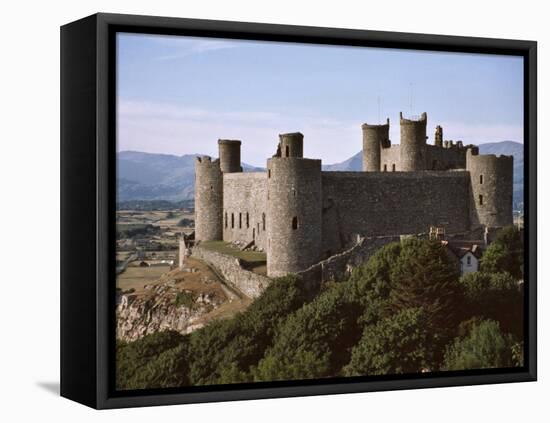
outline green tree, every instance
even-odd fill
[[[515,360],[517,345],[512,335],[503,333],[501,330],[498,322],[490,320],[486,320],[479,322],[474,322],[467,336],[456,338],[446,349],[442,370],[456,370],[511,367],[515,365]]]
[[[423,308],[427,318],[427,324],[436,329],[449,328],[455,327],[460,320],[459,313],[463,300],[463,291],[459,281],[459,272],[457,266],[450,258],[444,246],[437,242],[416,239],[412,238],[404,242],[398,257],[391,269],[390,276],[391,290],[390,294],[389,311],[395,313],[407,308]]]
[[[117,343],[116,364],[116,388],[121,390],[185,386],[190,382],[187,378],[188,368],[188,337],[173,331],[165,331],[152,334],[130,343],[122,342]]]
[[[343,365],[349,360],[349,352],[351,347],[359,338],[361,334],[357,321],[362,312],[362,308],[358,301],[350,296],[344,282],[324,292],[312,302],[305,305],[285,320],[280,327],[275,338],[274,345],[268,351],[255,370],[255,380],[265,380],[303,379],[315,377],[327,377],[338,373]]]
[[[383,319],[373,325],[367,325],[360,340],[353,349],[350,362],[344,369],[344,374],[348,376],[371,375],[380,375],[400,373],[418,373],[424,368],[431,368],[433,359],[431,339],[433,334],[426,324],[429,315],[421,308],[408,308],[400,311],[394,315]]]
[[[213,322],[201,329],[191,334],[190,339],[193,359],[190,365],[190,379],[192,384],[216,384],[223,380],[225,384],[233,373],[239,376],[237,382],[253,380],[249,369],[256,365],[263,356],[267,348],[272,345],[276,329],[286,318],[305,303],[312,300],[312,295],[299,277],[293,276],[288,276],[283,278],[278,278],[265,290],[263,294],[252,303],[247,310],[231,319]]]
[[[523,279],[523,264],[524,250],[522,233],[514,226],[507,226],[498,233],[496,238],[488,247],[482,257],[480,263],[482,271],[490,273],[507,272],[511,274],[515,279]]]
[[[465,309],[469,315],[463,317],[473,316],[479,316],[498,321],[502,329],[506,332],[510,332],[520,339],[523,339],[523,296],[516,280],[507,272],[494,273],[478,272],[475,272],[464,275],[461,279],[461,283],[464,287],[467,307]]]

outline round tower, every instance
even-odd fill
[[[320,260],[321,251],[322,217],[321,166],[321,161],[294,157],[275,157],[268,160],[267,245],[267,274],[271,277],[276,277],[304,270]]]
[[[490,228],[501,227],[513,224],[513,156],[479,155],[477,149],[468,148],[466,155],[466,167],[470,174],[471,184],[470,215],[472,230],[482,225]]]
[[[196,157],[195,166],[195,239],[198,241],[221,240],[223,236],[222,216],[223,212],[223,175],[220,168],[220,163],[219,159],[213,160],[209,156]]]
[[[293,133],[279,134],[280,143],[279,141],[280,155],[282,157],[292,157],[303,158],[303,134],[299,132]]]
[[[218,139],[219,152],[220,168],[223,173],[229,173],[242,172],[241,161],[241,140],[236,140]]]
[[[389,117],[385,124],[377,125],[370,125],[366,123],[361,126],[363,137],[363,148],[362,155],[363,171],[368,172],[376,172],[381,170],[381,147],[389,142]]]
[[[427,116],[425,111],[418,120],[408,119],[404,119],[401,111],[400,116],[400,163],[402,171],[413,171],[426,170],[426,136]]]

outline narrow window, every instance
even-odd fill
[[[481,173],[479,180],[480,182],[478,183],[483,184],[483,176]]]
[[[243,228],[242,227],[242,213],[239,213],[239,229]]]
[[[246,216],[246,226],[248,230],[249,227],[249,214],[247,211]]]
[[[467,259],[467,266],[471,266],[471,258],[468,254]]]
[[[228,215],[226,211],[225,213],[225,226],[226,230],[228,226]]]
[[[257,223],[257,228],[258,236],[260,233],[260,225],[261,224]]]
[[[272,170],[268,169],[268,178],[272,177],[271,176],[271,171]]]
[[[285,151],[286,157],[289,157],[289,146],[287,146],[289,145],[285,146]]]
[[[253,228],[253,230],[252,235],[254,241],[255,239],[255,228]]]
[[[213,190],[213,185],[212,186],[211,184],[210,189]]]
[[[298,228],[298,220],[296,216],[294,218],[293,216],[292,223],[292,229],[295,230]]]
[[[265,231],[266,229],[266,217],[264,212],[262,215],[262,230]]]
[[[383,169],[384,172],[388,171],[387,170],[387,166],[388,165],[384,164]]]
[[[394,164],[392,164],[392,172],[395,172],[396,170],[396,165]]]
[[[233,230],[234,226],[234,213],[232,213],[231,216],[231,227]]]
[[[479,195],[479,205],[483,205],[483,195]]]

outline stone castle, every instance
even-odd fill
[[[254,245],[267,253],[267,276],[275,277],[303,270],[349,247],[360,237],[427,233],[430,227],[443,227],[446,233],[465,237],[480,230],[490,230],[512,224],[513,156],[480,155],[478,147],[444,140],[442,126],[436,126],[434,144],[427,144],[427,116],[424,112],[419,119],[406,119],[400,114],[400,144],[391,144],[389,137],[389,119],[382,125],[363,124],[363,172],[322,171],[321,160],[303,158],[303,135],[299,133],[282,134],[275,155],[267,160],[267,172],[243,172],[240,157],[241,140],[219,140],[219,160],[205,156],[196,158],[195,205],[195,241],[220,240]]]

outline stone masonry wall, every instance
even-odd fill
[[[241,265],[239,259],[204,248],[199,245],[193,247],[192,254],[193,257],[201,260],[214,267],[223,278],[229,283],[245,295],[251,298],[256,298],[265,290],[270,283],[271,279],[244,269]]]
[[[379,237],[360,238],[356,245],[341,253],[330,257],[314,265],[303,271],[298,273],[302,278],[305,284],[314,292],[318,290],[323,283],[330,281],[340,281],[346,279],[354,268],[367,261],[378,249],[391,242],[399,241],[400,236],[383,236]]]
[[[266,215],[267,193],[267,172],[247,172],[239,173],[224,174],[223,199],[223,240],[227,242],[240,241],[249,242],[255,239],[255,245],[264,250],[266,249],[267,231]]]
[[[470,177],[467,171],[434,172],[428,171],[414,172],[322,172],[323,202],[323,231],[322,251],[325,256],[346,247],[359,234],[365,237],[423,233],[428,231],[431,225],[444,225],[448,233],[467,232],[470,227]]]

